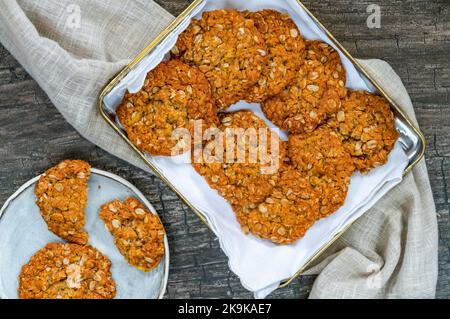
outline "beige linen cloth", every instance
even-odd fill
[[[16,58],[39,84],[68,122],[86,139],[113,154],[143,169],[149,170],[144,164],[101,118],[97,111],[97,99],[103,86],[141,50],[174,18],[152,1],[142,0],[127,1],[53,0],[0,0],[0,41]],[[437,223],[434,204],[425,163],[423,159],[404,180],[360,219],[336,242],[321,257],[306,273],[318,275],[311,292],[311,298],[434,298],[437,276]],[[411,101],[400,79],[388,64],[379,60],[360,61],[412,119],[416,121]]]

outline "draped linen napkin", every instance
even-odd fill
[[[170,14],[153,2],[141,0],[126,1],[52,0],[32,1],[0,0],[0,41],[16,58],[41,86],[64,117],[82,136],[112,154],[148,171],[148,167],[142,162],[103,120],[97,111],[97,99],[103,86],[156,36],[173,18]],[[319,274],[309,297],[316,298],[434,298],[437,276],[437,222],[434,204],[425,163],[423,159],[405,179],[361,218],[337,241],[329,248],[306,274]],[[411,118],[416,122],[411,101],[400,79],[387,63],[379,60],[360,61]]]

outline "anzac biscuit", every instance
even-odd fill
[[[220,195],[235,205],[243,205],[256,203],[264,199],[272,190],[279,175],[278,169],[282,165],[285,155],[285,143],[281,141],[275,132],[271,132],[264,122],[250,111],[240,111],[221,115],[221,124],[217,131],[217,135],[206,143],[200,155],[194,150],[193,166],[199,174],[205,177],[210,187],[218,191]]]
[[[165,231],[158,217],[152,213],[137,199],[128,197],[122,202],[118,200],[114,200],[101,206],[100,213],[100,217],[105,223],[107,229],[112,233],[116,245],[120,252],[125,258],[129,264],[141,270],[147,272],[156,267],[164,255],[164,241]]]
[[[307,133],[303,135],[290,135],[288,143],[289,151],[289,156],[294,167],[307,177],[310,183],[320,195],[320,206],[318,218],[325,217],[331,214],[343,205],[346,197],[351,176],[355,169],[351,157],[346,150],[335,133],[327,128],[323,127],[318,129],[311,133]]]
[[[388,101],[381,97],[368,92],[358,91],[351,91],[346,99],[343,101],[341,110],[333,117],[328,121],[328,126],[335,130],[341,138],[344,145],[353,158],[354,163],[358,171],[366,173],[372,168],[385,164],[387,161],[388,156],[400,134],[396,129],[394,116],[390,108]]]
[[[340,99],[345,97],[346,93],[345,83],[346,75],[338,53],[332,47],[325,43],[318,41],[306,41],[306,50],[307,54],[305,62],[301,67],[292,83],[283,91],[279,94],[266,100],[262,105],[263,111],[268,119],[272,121],[281,128],[288,130],[293,133],[298,133],[311,132],[319,125],[325,122],[328,117],[334,114],[338,111],[340,104]]]
[[[85,215],[84,211],[87,205],[88,181],[90,174],[90,165],[84,161],[78,160],[66,160],[47,170],[40,178],[35,187],[36,203],[40,207],[40,212],[51,232],[64,239],[79,244],[86,244],[88,240],[88,235],[83,229],[85,222]]]
[[[267,49],[263,37],[255,26],[253,20],[246,18],[244,14],[234,9],[220,10],[203,13],[202,18],[198,20],[193,20],[187,29],[180,35],[176,44],[172,51],[174,55],[179,57],[184,61],[199,68],[210,82],[219,109],[223,110],[244,98],[247,93],[258,81],[268,58]]]
[[[284,169],[278,182],[272,193],[262,203],[243,206],[233,206],[237,219],[245,233],[251,233],[259,237],[268,239],[277,244],[289,244],[294,242],[303,237],[306,232],[314,223],[319,210],[319,195],[309,182],[298,170],[289,167]]]
[[[117,110],[117,116],[127,132],[128,137],[139,149],[152,155],[171,156],[176,146],[180,149],[180,143],[187,142],[173,135],[176,129],[185,129],[192,130],[194,120],[202,120],[204,126],[216,125],[217,121],[216,109],[209,84],[204,75],[197,69],[177,60],[171,60],[159,64],[156,68],[149,72],[143,87],[139,92],[134,94],[126,93],[122,103]],[[185,150],[186,145],[182,145],[181,149]]]
[[[299,30],[288,14],[283,14],[273,10],[262,10],[262,11],[246,13],[246,16],[254,21],[257,28],[264,38],[267,47],[268,59],[261,76],[257,83],[245,98],[248,103],[261,103],[266,99],[281,92],[295,77],[300,67],[304,62],[305,46]]]
[[[27,264],[23,266],[19,276],[19,286],[18,290],[19,298],[26,299],[111,299],[115,297],[116,293],[115,283],[110,273],[111,262],[95,248],[89,245],[84,246],[76,244],[50,243],[34,255]]]

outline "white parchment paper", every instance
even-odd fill
[[[263,298],[278,287],[280,282],[292,276],[324,245],[332,239],[340,230],[363,214],[394,186],[401,182],[403,172],[409,161],[398,141],[391,153],[387,164],[372,171],[367,175],[355,173],[352,179],[345,205],[331,216],[315,223],[302,239],[292,245],[279,246],[253,236],[243,234],[230,206],[216,191],[211,189],[202,177],[196,173],[190,164],[184,164],[177,158],[157,157],[148,158],[178,190],[181,194],[204,214],[219,239],[222,249],[228,257],[231,270],[239,276],[244,287],[254,292],[256,298]],[[266,0],[250,1],[228,0],[207,0],[191,15],[199,18],[203,11],[227,8],[256,11],[267,8],[289,13],[298,26],[305,39],[319,39],[334,46],[328,37],[309,17],[295,0]],[[168,57],[168,53],[175,43],[178,35],[188,26],[191,16],[180,24],[173,33],[139,63],[104,99],[105,106],[113,112],[120,102],[127,88],[131,93],[138,91],[142,86],[147,72]],[[350,61],[340,52],[342,60],[347,72],[347,88],[374,91],[367,80],[358,72]],[[264,117],[259,105],[239,102],[228,110],[250,109],[263,119],[273,129],[277,128]],[[284,132],[281,138],[286,139]]]

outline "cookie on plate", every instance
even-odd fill
[[[221,123],[215,135],[200,150],[200,154],[195,149],[192,163],[196,171],[206,179],[210,187],[218,191],[220,195],[233,204],[240,205],[253,204],[261,201],[271,192],[279,176],[279,168],[283,163],[285,155],[285,143],[280,140],[276,132],[271,132],[268,126],[251,111],[245,110],[220,115]]]
[[[247,12],[246,16],[254,21],[255,25],[264,38],[267,48],[268,60],[256,85],[250,90],[245,99],[248,103],[261,103],[269,97],[273,96],[281,92],[295,77],[300,67],[304,63],[305,47],[299,29],[287,13],[281,13],[274,10],[267,9],[256,12]]]
[[[176,44],[172,50],[173,54],[185,62],[197,67],[204,73],[211,85],[214,97],[217,101],[219,110],[225,110],[231,105],[243,99],[247,93],[258,81],[268,58],[267,49],[263,37],[255,26],[252,19],[246,18],[244,14],[234,9],[204,12],[200,20],[194,19],[185,31],[180,35]]]
[[[110,272],[111,262],[95,248],[89,245],[81,246],[83,245],[64,243],[49,243],[42,249],[32,256],[28,263],[22,267],[19,277],[19,285],[18,292],[19,298],[26,299],[111,299],[115,297],[116,293],[115,283]]]
[[[217,125],[216,105],[212,97],[210,86],[203,73],[197,69],[177,60],[170,60],[159,64],[156,68],[149,72],[142,89],[136,93],[126,93],[122,103],[117,110],[117,115],[131,142],[141,150],[152,155],[170,156],[179,154],[189,150],[190,142],[185,140],[182,135],[176,135],[176,131],[185,129],[192,131],[195,120],[202,120],[201,124],[206,127]]]
[[[165,231],[158,217],[151,212],[138,200],[134,198],[128,197],[122,202],[118,200],[114,200],[101,206],[99,217],[105,222],[106,228],[111,232],[114,237],[115,244],[120,252],[125,258],[129,264],[137,268],[146,272],[150,271],[158,265],[165,252],[164,243]]]
[[[342,106],[338,113],[328,121],[328,126],[334,130],[341,139],[345,147],[352,157],[357,170],[366,173],[371,169],[386,163],[389,154],[400,135],[395,126],[395,119],[388,101],[382,97],[363,91],[350,91],[347,98],[343,101]]]
[[[281,174],[280,178],[271,194],[266,197],[264,201],[258,204],[239,206],[233,206],[234,211],[244,233],[251,233],[261,238],[268,239],[277,244],[289,244],[294,242],[303,237],[306,232],[314,223],[319,209],[319,194],[304,176],[297,170],[290,167],[286,167]]]
[[[90,176],[90,165],[86,162],[79,160],[66,160],[47,170],[40,178],[35,187],[36,203],[40,207],[40,212],[50,231],[65,240],[79,244],[86,244],[88,240],[88,235],[83,229],[85,222],[85,209],[87,205],[88,187],[88,180]]]
[[[320,195],[319,207],[317,218],[325,217],[333,213],[344,204],[350,182],[350,178],[355,169],[352,159],[339,139],[334,132],[327,128],[321,127],[313,132],[300,135],[290,134],[288,144],[288,151],[291,164],[305,176],[309,182]]]
[[[298,133],[311,132],[319,125],[324,123],[328,117],[336,113],[339,109],[341,103],[340,99],[345,97],[346,93],[345,83],[346,79],[346,74],[341,62],[339,55],[333,48],[324,42],[316,41],[306,41],[306,57],[305,62],[297,73],[296,77],[286,89],[279,94],[270,98],[263,102],[262,109],[267,118],[281,128],[289,131],[293,133]]]

